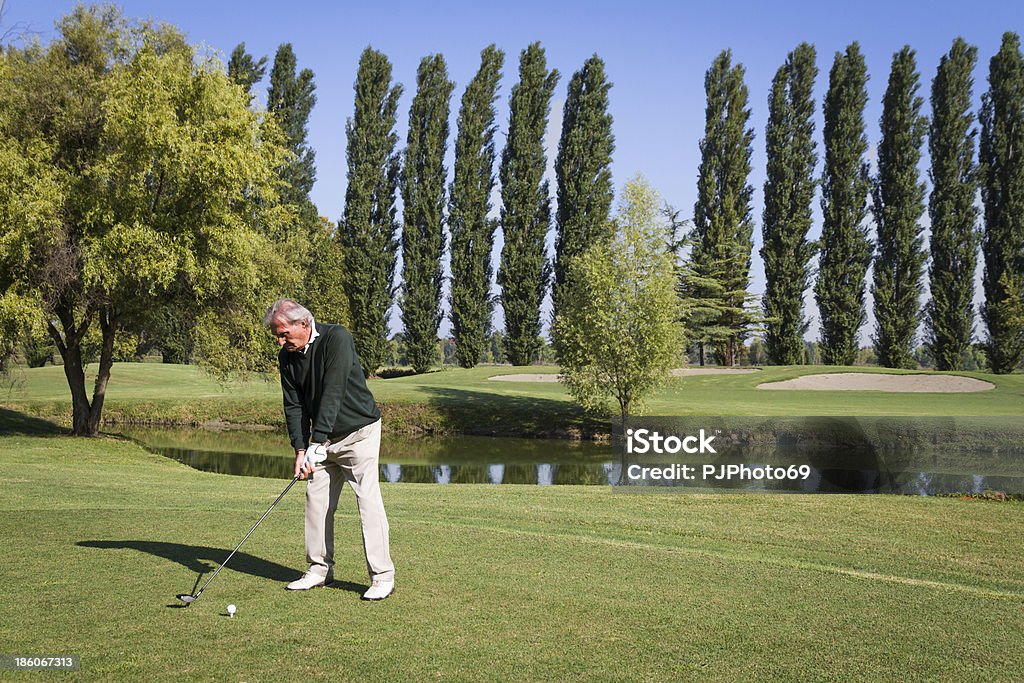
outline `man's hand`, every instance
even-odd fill
[[[305,479],[314,472],[313,466],[308,463],[305,456],[306,454],[305,449],[296,450],[296,455],[294,471],[294,476],[304,481]]]

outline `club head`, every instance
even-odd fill
[[[198,596],[190,594],[179,594],[175,597],[187,606],[196,600]]]

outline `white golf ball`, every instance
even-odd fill
[[[227,611],[229,615],[233,617],[233,616],[236,611],[236,606],[233,604],[229,604],[227,607]]]

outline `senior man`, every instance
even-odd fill
[[[294,476],[308,480],[305,511],[305,542],[308,568],[303,576],[287,585],[288,590],[305,590],[325,585],[333,580],[334,552],[334,518],[341,489],[346,480],[354,491],[361,521],[364,552],[372,586],[361,596],[366,600],[383,600],[394,592],[394,568],[389,549],[389,527],[379,487],[378,468],[381,427],[380,413],[366,383],[351,334],[341,325],[320,323],[317,327],[310,311],[291,299],[281,299],[271,306],[264,318],[281,347],[278,357],[287,427],[295,454]],[[309,447],[324,460],[315,466],[306,462],[305,454]]]

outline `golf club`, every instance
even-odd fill
[[[183,593],[176,596],[187,607],[201,596],[203,592],[243,544],[278,503],[288,492],[297,481],[299,481],[299,477],[295,476],[292,480],[256,523],[201,588],[195,594]]]

